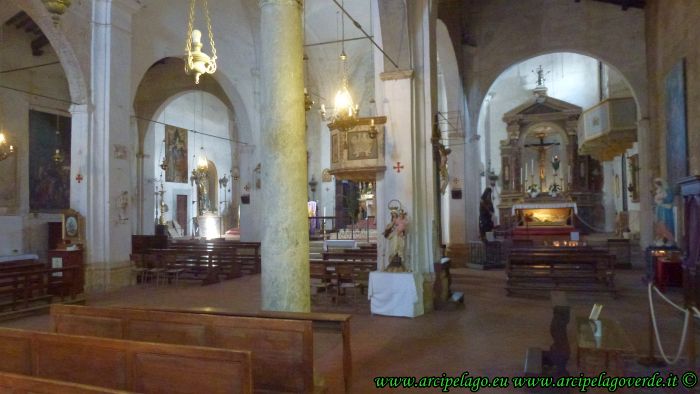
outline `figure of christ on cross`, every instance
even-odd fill
[[[546,157],[545,152],[554,146],[561,145],[557,142],[551,142],[545,143],[544,138],[546,137],[546,133],[542,132],[538,132],[535,136],[541,141],[535,144],[525,144],[524,147],[536,149],[539,155],[538,159],[539,173],[539,190],[544,191]]]

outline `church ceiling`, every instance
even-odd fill
[[[47,38],[39,27],[24,11],[20,11],[6,21],[4,26],[14,26],[17,30],[22,30],[31,37],[31,48],[33,56],[40,56],[44,53],[43,48],[50,44]]]

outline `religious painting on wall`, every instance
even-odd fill
[[[686,176],[688,171],[687,148],[686,98],[685,95],[685,65],[683,59],[670,70],[665,79],[665,104],[666,126],[666,149],[668,180],[668,184],[673,188],[678,180]]]
[[[628,159],[630,179],[629,181],[628,190],[631,194],[631,201],[637,203],[640,201],[639,188],[639,163],[638,156],[638,154],[630,155]]]
[[[336,163],[339,162],[339,150],[340,152],[339,145],[340,141],[338,140],[340,139],[338,134],[333,134],[331,138],[331,157],[332,163]]]
[[[165,178],[166,182],[184,183],[188,183],[188,132],[186,129],[178,128],[174,126],[165,125],[165,153],[168,166],[165,172]]]
[[[17,158],[18,154],[16,149],[15,153],[10,155],[4,160],[0,162],[0,184],[4,186],[0,190],[0,208],[13,208],[17,206],[17,194],[18,190],[17,177]]]
[[[29,110],[29,198],[30,212],[53,212],[62,211],[70,207],[71,123],[70,118],[54,114]]]
[[[378,155],[377,142],[377,138],[370,138],[369,132],[365,131],[361,131],[359,132],[354,132],[348,133],[348,160],[377,159]]]

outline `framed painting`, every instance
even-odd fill
[[[165,172],[165,178],[166,182],[184,183],[188,183],[188,132],[186,129],[178,128],[174,126],[165,125],[165,159],[168,166]]]
[[[665,107],[666,129],[666,157],[668,185],[674,187],[679,180],[688,175],[688,159],[686,111],[685,72],[685,62],[684,59],[675,64],[665,77]]]
[[[28,148],[29,174],[29,207],[31,212],[60,212],[70,207],[71,128],[70,118],[40,111],[29,110],[29,144]],[[57,151],[60,155],[56,155]]]
[[[62,234],[64,241],[68,241],[71,243],[77,243],[82,240],[83,224],[81,216],[77,211],[71,209],[64,211],[63,215],[62,226]]]
[[[18,183],[17,182],[17,160],[18,152],[15,145],[15,153],[10,155],[4,160],[0,162],[0,184],[4,186],[0,190],[0,208],[15,208],[17,204]]]
[[[378,145],[377,138],[371,138],[368,131],[360,131],[348,133],[348,160],[354,160],[377,159],[378,155]]]
[[[340,142],[340,137],[338,133],[336,133],[331,136],[331,159],[332,163],[336,163],[339,162]]]

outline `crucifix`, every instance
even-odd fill
[[[539,173],[539,190],[542,191],[544,186],[545,178],[545,164],[546,160],[545,155],[546,151],[554,146],[561,145],[557,142],[551,142],[545,143],[544,138],[546,137],[546,133],[542,132],[538,132],[535,136],[541,141],[535,144],[525,144],[524,147],[536,149],[539,155],[538,159]]]

